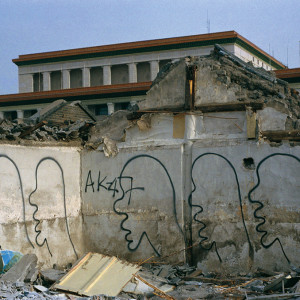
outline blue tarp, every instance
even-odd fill
[[[20,260],[23,255],[22,253],[16,251],[8,250],[1,250],[0,253],[0,258],[2,261],[2,263],[0,263],[0,274],[5,272],[7,271],[15,264]]]

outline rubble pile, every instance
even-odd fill
[[[117,296],[109,296],[102,294],[90,296],[70,292],[68,283],[65,290],[56,286],[63,287],[66,281],[75,274],[82,276],[78,272],[80,265],[77,261],[72,269],[59,270],[55,269],[37,270],[37,257],[33,254],[26,254],[11,268],[0,276],[0,299],[62,299],[88,299],[151,299],[155,300],[160,299],[249,299],[298,299],[300,295],[300,273],[298,269],[289,273],[281,273],[258,269],[255,273],[247,274],[242,274],[238,277],[233,277],[227,274],[205,273],[195,267],[191,267],[187,265],[172,265],[153,263],[147,263],[142,266],[136,265],[139,271],[134,274],[129,273],[130,281],[125,284]],[[81,277],[88,282],[95,282],[91,285],[99,285],[100,290],[104,288],[105,279],[85,263],[84,268],[86,274],[90,274],[91,278]],[[122,277],[122,272],[126,277],[126,267],[120,269],[116,275]],[[111,280],[107,284],[112,287],[116,284]],[[131,265],[123,261],[125,267]]]
[[[81,120],[78,120],[74,122],[66,121],[62,126],[48,124],[45,120],[35,125],[30,122],[27,123],[25,119],[24,122],[19,122],[18,120],[10,121],[5,119],[0,121],[0,140],[20,141],[21,140],[46,141],[62,141],[67,142],[77,140],[83,141],[84,142],[88,140],[89,136],[89,131],[94,122]]]
[[[263,68],[254,68],[251,62],[246,63],[220,46],[215,44],[215,49],[211,56],[207,57],[200,57],[194,58],[191,62],[195,64],[200,73],[203,74],[210,71],[219,83],[225,85],[228,90],[235,94],[235,99],[242,103],[253,102],[261,103],[266,107],[271,107],[290,116],[290,122],[285,130],[300,129],[300,100],[299,93],[295,90],[290,88],[287,82],[277,78],[273,72],[267,71]]]

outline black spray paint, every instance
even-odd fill
[[[270,248],[276,241],[279,243],[281,249],[284,256],[288,262],[290,264],[290,260],[287,255],[279,238],[277,237],[272,241],[269,243],[267,243],[263,240],[267,237],[268,233],[269,232],[261,228],[266,222],[266,218],[263,216],[259,215],[259,211],[264,207],[264,205],[261,201],[252,199],[253,193],[258,187],[260,185],[261,181],[259,170],[262,164],[267,160],[272,157],[290,157],[294,159],[298,162],[300,163],[300,159],[297,157],[293,155],[284,153],[275,153],[270,155],[269,155],[260,161],[256,169],[257,180],[257,184],[249,191],[248,196],[249,201],[253,204],[258,204],[258,206],[254,211],[254,217],[260,221],[258,225],[256,226],[256,230],[258,233],[262,233],[262,235],[260,241],[261,245],[266,249]]]
[[[52,256],[48,242],[47,238],[44,238],[43,242],[40,243],[38,240],[39,235],[41,234],[41,230],[38,229],[39,223],[40,225],[40,220],[36,218],[36,215],[38,211],[38,205],[34,203],[31,202],[31,196],[37,191],[38,185],[38,169],[43,162],[47,161],[51,161],[55,163],[59,168],[61,173],[61,178],[63,186],[63,195],[64,215],[67,233],[70,242],[77,259],[78,259],[78,256],[71,238],[67,219],[66,201],[65,192],[65,187],[64,174],[63,170],[61,166],[57,160],[51,157],[45,157],[39,161],[36,167],[35,174],[36,185],[34,190],[30,193],[29,198],[29,204],[35,208],[35,210],[33,214],[33,218],[36,223],[35,228],[36,235],[35,239],[36,243],[39,247],[42,247],[45,243],[46,245],[48,250],[51,256]]]
[[[239,203],[242,219],[243,225],[249,246],[250,250],[252,248],[249,236],[245,222],[243,211],[242,200],[241,195],[240,186],[237,174],[235,169],[231,162],[228,159],[221,155],[216,153],[209,153],[209,152],[198,156],[194,161],[192,165],[191,171],[191,175],[192,185],[193,186],[191,194],[189,195],[188,202],[192,210],[193,207],[198,209],[198,210],[193,216],[193,220],[201,225],[201,227],[198,231],[198,235],[200,239],[200,240],[199,244],[202,249],[207,250],[211,250],[213,247],[218,257],[220,262],[222,262],[222,260],[218,252],[217,244],[216,241],[213,241],[210,246],[206,247],[202,244],[209,238],[206,236],[202,235],[202,231],[207,227],[205,223],[201,221],[197,218],[203,211],[203,207],[201,205],[197,205],[192,203],[192,194],[195,192],[196,188],[195,182],[193,176],[193,170],[197,161],[200,159],[209,155],[211,155],[219,157],[226,161],[227,164],[229,165],[233,172],[236,183],[239,201]]]

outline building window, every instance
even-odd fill
[[[28,118],[35,114],[36,112],[37,114],[37,110],[25,110],[24,113],[24,118]]]
[[[17,112],[15,111],[6,111],[8,112],[4,112],[4,119],[10,120],[11,121],[17,119]]]
[[[102,86],[103,84],[103,71],[102,67],[94,67],[90,69],[90,86]]]
[[[115,66],[111,66],[111,84],[121,84],[128,83],[129,81],[129,76],[128,65],[113,65]]]
[[[122,110],[128,110],[130,103],[131,102],[123,102],[121,103],[115,103],[115,111]]]
[[[51,72],[50,77],[51,86],[51,90],[57,90],[62,89],[62,76],[61,71],[53,71],[55,72]]]
[[[82,81],[83,78],[82,74],[82,70],[80,69],[72,69],[74,70],[70,70],[70,88],[78,88],[83,86]]]
[[[144,82],[149,81],[151,80],[150,73],[150,64],[147,62],[137,63],[137,82]]]
[[[108,115],[108,108],[107,104],[99,104],[97,105],[89,105],[88,108],[94,115],[99,116],[103,116]]]
[[[108,108],[107,104],[102,104],[98,105],[95,105],[95,115],[108,115]]]
[[[41,73],[36,73],[34,74],[33,75],[33,91],[36,92],[43,91],[43,74]]]

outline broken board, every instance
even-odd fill
[[[90,252],[80,259],[80,260],[65,276],[60,279],[58,283],[54,285],[54,288],[61,290],[70,292],[85,296],[104,295],[112,297],[117,296],[125,285],[140,268],[140,266],[128,263],[120,260],[116,257],[112,257]]]

